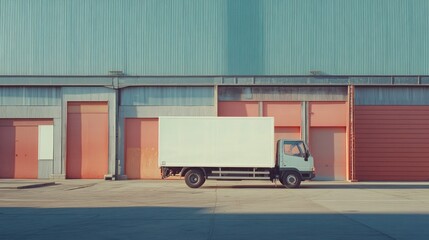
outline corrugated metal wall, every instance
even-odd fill
[[[134,106],[138,105],[157,106],[213,106],[215,101],[214,98],[214,87],[133,87],[131,88],[126,88],[121,90],[121,105],[129,105]]]
[[[347,87],[296,87],[289,86],[291,87],[218,87],[218,95],[219,101],[347,101]]]
[[[358,105],[429,105],[429,87],[424,87],[421,86],[417,87],[356,87],[355,92],[355,104]]]
[[[18,106],[59,106],[61,103],[61,88],[55,87],[0,87],[0,106],[5,106],[9,105]]]
[[[314,69],[327,74],[360,75],[397,74],[429,74],[429,48],[427,43],[429,39],[429,2],[425,0],[377,0],[356,0],[352,1],[334,0],[233,0],[174,0],[125,0],[121,1],[111,0],[55,0],[0,0],[0,75],[105,75],[110,70],[120,70],[129,75],[229,75],[233,74],[262,75],[303,75]]]

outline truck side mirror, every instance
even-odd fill
[[[306,151],[305,154],[304,160],[307,161],[308,161],[308,159],[310,155],[308,151]]]

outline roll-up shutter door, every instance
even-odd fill
[[[412,181],[429,180],[429,106],[355,106],[355,171],[357,180],[362,181]]]

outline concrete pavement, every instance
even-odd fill
[[[181,181],[130,181],[76,180],[62,180],[51,186],[29,189],[0,189],[0,239],[173,239],[350,239],[429,239],[429,183],[354,183],[332,182],[304,182],[301,189],[287,189],[269,182],[247,181],[238,182],[208,181],[201,189],[190,189]]]

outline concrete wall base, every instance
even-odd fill
[[[128,180],[128,179],[127,175],[117,175],[115,180]]]
[[[115,180],[115,176],[112,174],[108,174],[104,175],[104,180]]]
[[[61,180],[66,178],[65,174],[51,174],[49,178],[49,179],[54,180],[56,179]]]

